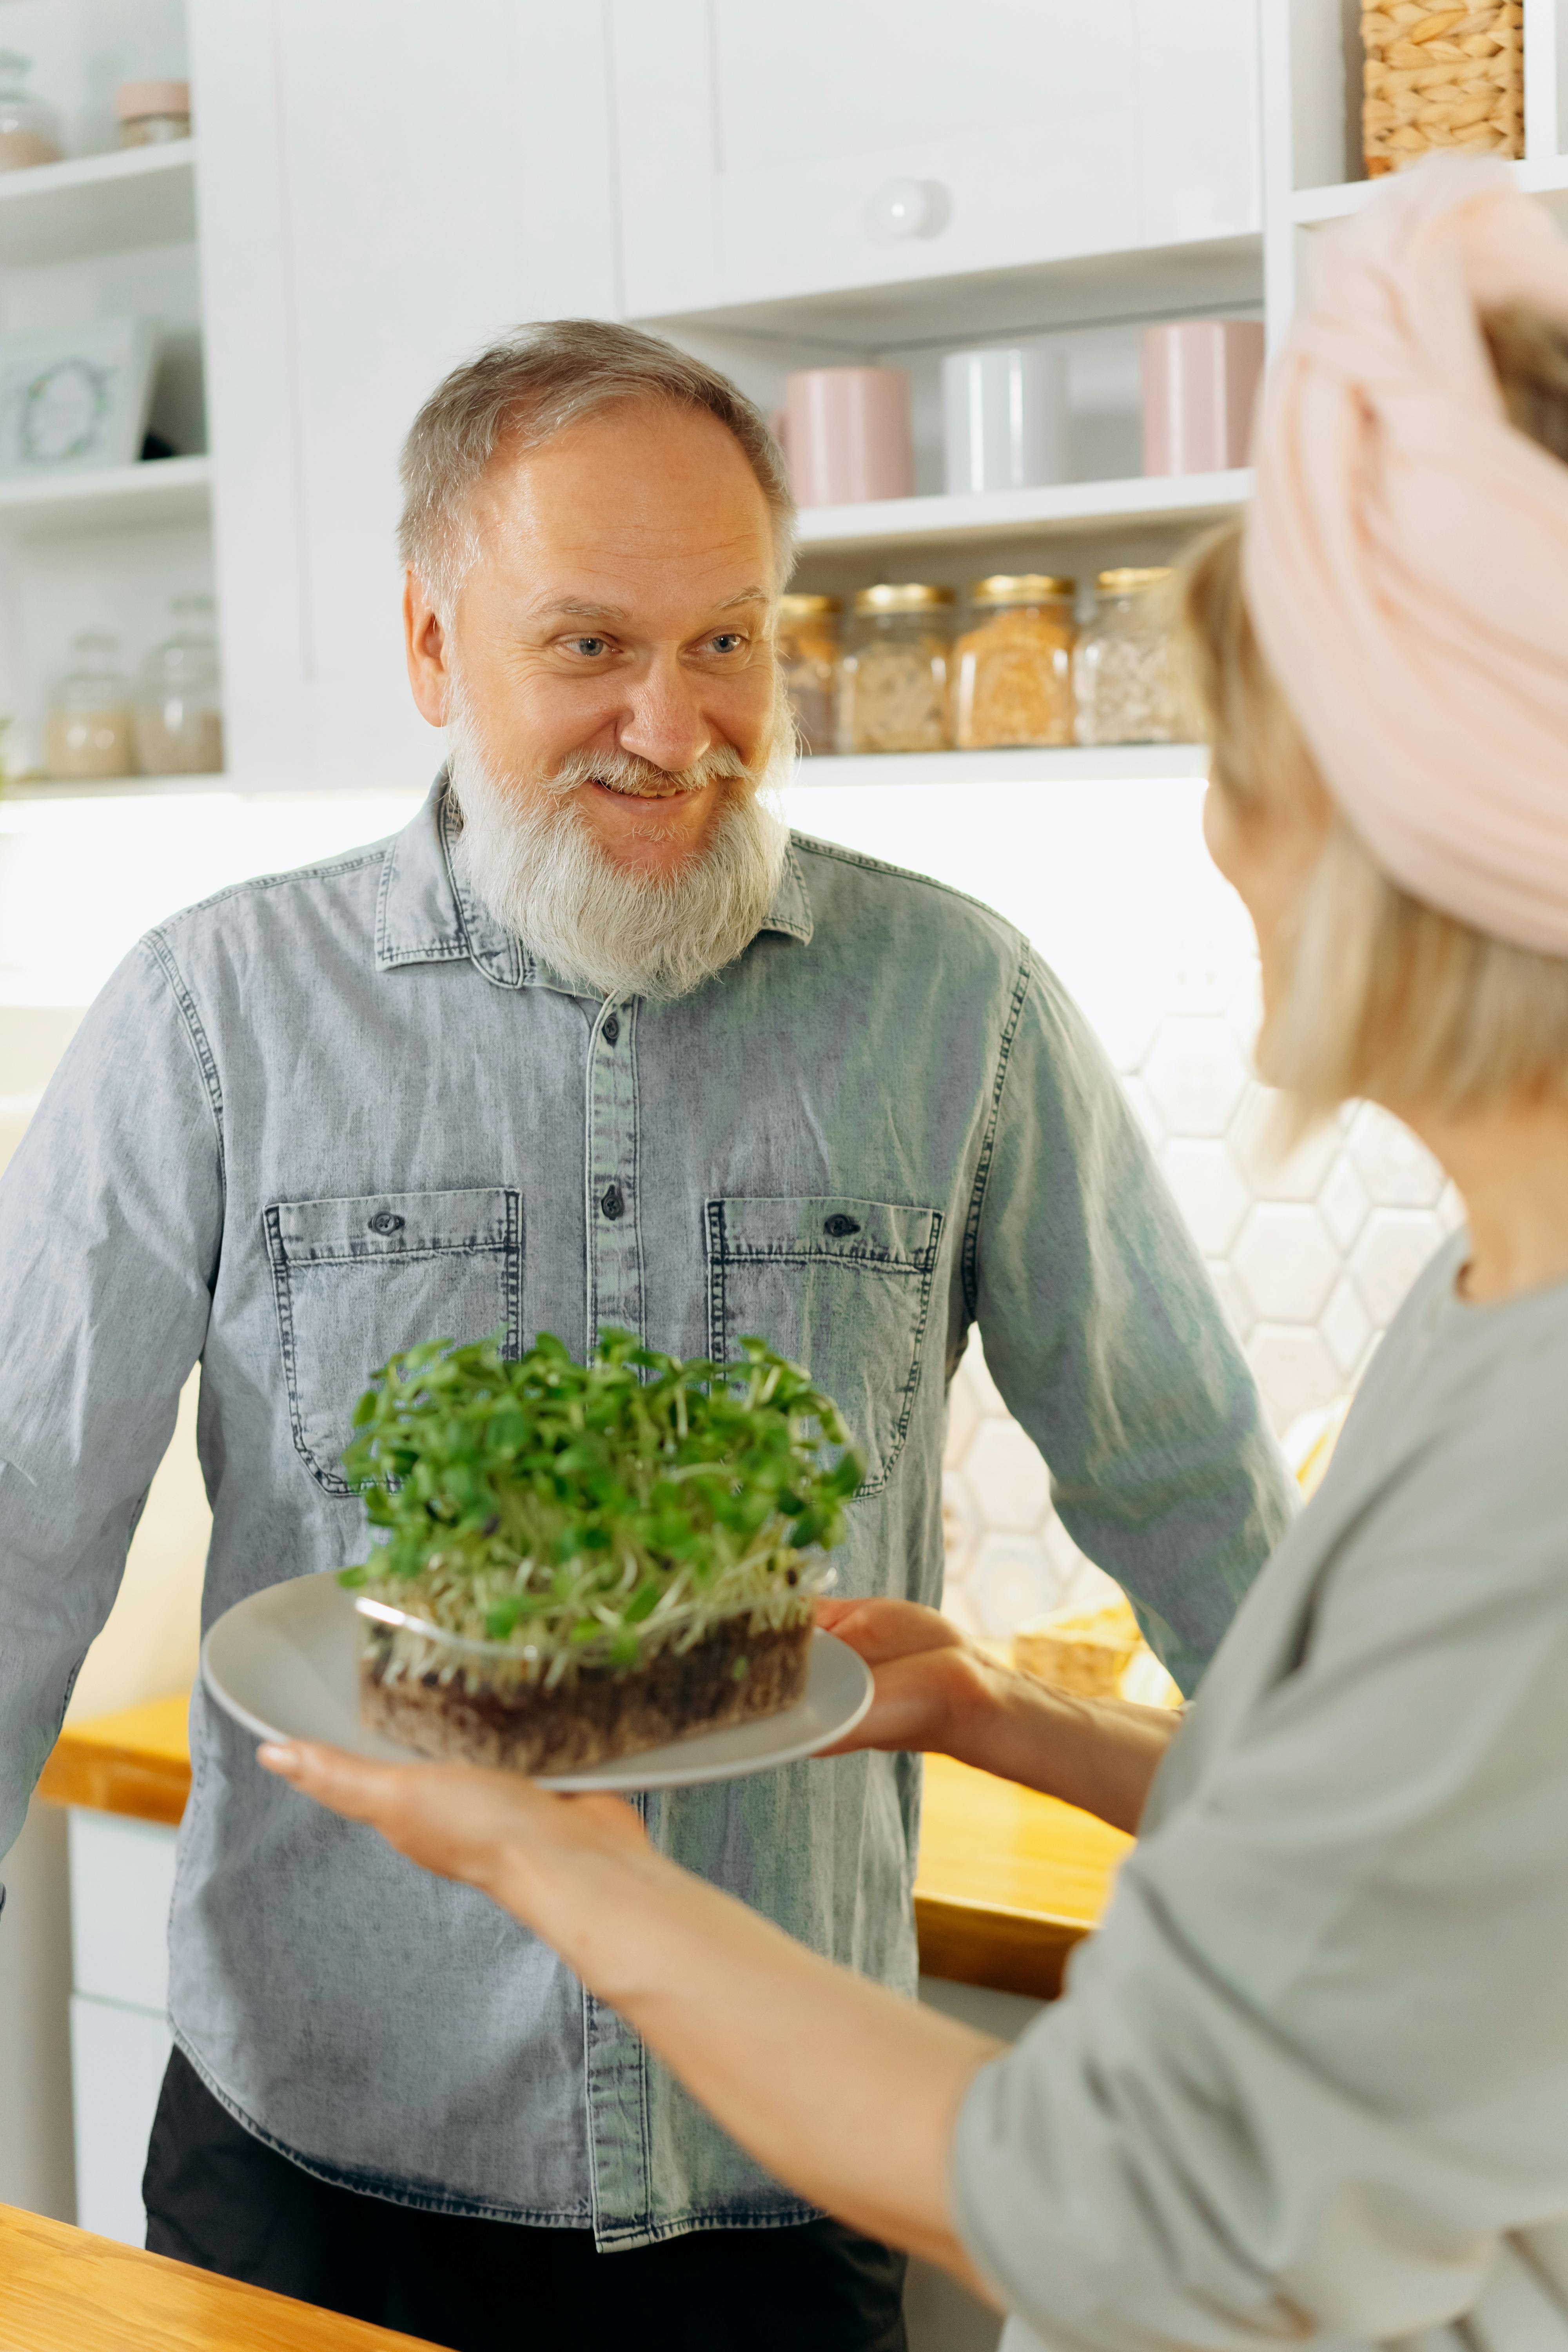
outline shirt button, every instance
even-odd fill
[[[368,1221],[369,1230],[382,1235],[387,1235],[403,1229],[405,1221],[403,1216],[387,1210],[383,1210],[374,1213]]]
[[[612,1047],[616,1044],[619,1034],[618,1017],[613,1013],[603,1023],[601,1034],[605,1042]]]
[[[613,1181],[601,1195],[599,1205],[602,1213],[608,1220],[616,1220],[623,1214],[625,1206],[624,1199],[620,1187]]]

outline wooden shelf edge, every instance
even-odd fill
[[[66,1806],[79,1806],[172,1826],[180,1822],[190,1789],[190,1768],[184,1759],[154,1758],[143,1751],[77,1738],[68,1730],[59,1738],[37,1782],[37,1794],[47,1801]]]
[[[914,1905],[921,1974],[1051,2001],[1059,1995],[1068,1955],[1090,1929],[1084,1922],[1042,1914],[1018,1912],[924,1893],[916,1887]]]

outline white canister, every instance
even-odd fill
[[[1033,487],[1065,480],[1069,473],[1069,429],[1067,355],[1058,345],[1026,344],[955,352],[942,360],[942,381],[946,490],[952,495]]]

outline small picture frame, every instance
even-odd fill
[[[140,458],[152,398],[156,352],[156,330],[150,320],[121,317],[80,329],[0,341],[0,475],[124,466]]]

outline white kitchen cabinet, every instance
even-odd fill
[[[610,0],[611,70],[625,311],[634,317],[700,312],[732,305],[1255,234],[1260,226],[1254,0],[798,0],[784,13],[744,0]]]
[[[78,2223],[97,2234],[140,2245],[146,2227],[140,2188],[153,2119],[172,2041],[167,2022],[167,1922],[174,1881],[176,1833],[173,1829],[74,1807],[68,1815],[73,1990],[70,2006],[73,2111]]]
[[[73,1988],[79,1994],[121,2002],[163,2015],[167,2000],[166,1935],[174,1883],[175,1832],[160,1825],[73,1807],[70,1815],[69,1843]]]
[[[399,447],[421,400],[457,361],[531,312],[522,286],[522,24],[517,0],[465,0],[462,7],[432,10],[420,0],[343,0],[325,10],[310,0],[189,0],[191,68],[201,125],[198,185],[208,389],[217,459],[214,511],[232,775],[247,788],[409,788],[427,782],[441,757],[440,740],[414,713],[403,671],[396,548]]]
[[[78,2225],[96,2234],[140,2247],[146,2238],[142,2181],[151,2129],[173,2040],[163,2016],[127,2005],[73,1993],[70,2007],[73,2112]]]

